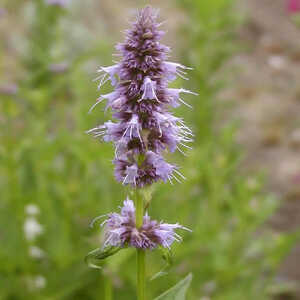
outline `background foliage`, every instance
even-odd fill
[[[9,53],[9,44],[17,48],[14,54],[15,65],[11,72],[18,85],[18,92],[9,94],[2,91],[0,106],[0,245],[0,299],[111,299],[111,284],[115,299],[133,299],[135,292],[135,254],[127,249],[108,261],[103,272],[87,268],[83,261],[85,254],[101,244],[100,230],[88,228],[89,222],[95,217],[115,209],[125,197],[127,191],[114,181],[111,162],[113,154],[112,145],[97,143],[83,132],[109,118],[98,108],[91,116],[86,113],[98,94],[92,79],[98,65],[110,65],[111,51],[116,40],[107,32],[103,31],[105,20],[95,25],[100,35],[91,34],[87,24],[81,23],[79,3],[65,9],[46,5],[43,0],[35,0],[19,5],[18,1],[6,1],[7,11],[16,18],[24,18],[25,33],[15,33],[15,40],[11,40],[15,28],[5,35],[6,42],[0,49],[0,64],[4,65]],[[218,119],[225,108],[215,101],[219,91],[225,83],[226,72],[216,76],[226,61],[236,50],[235,31],[241,21],[234,15],[233,1],[223,0],[206,1],[178,0],[171,4],[185,16],[185,22],[178,29],[177,56],[186,64],[195,68],[188,83],[177,81],[176,85],[184,85],[200,93],[197,99],[192,98],[194,110],[179,109],[176,115],[184,115],[197,137],[193,148],[184,159],[180,154],[169,157],[182,166],[182,171],[188,179],[183,184],[174,186],[158,184],[153,191],[152,215],[170,222],[179,222],[193,229],[193,234],[184,233],[184,242],[174,247],[174,264],[168,275],[148,283],[150,299],[155,297],[192,271],[193,277],[188,299],[269,299],[275,269],[294,241],[294,237],[275,235],[266,228],[259,230],[276,207],[276,200],[261,192],[262,186],[261,178],[254,174],[244,176],[238,168],[242,153],[234,141],[235,128],[234,124],[218,125]],[[31,241],[24,236],[24,225],[29,217],[26,208],[30,204],[36,205],[40,211],[35,217],[44,231]],[[149,277],[161,269],[163,262],[157,253],[153,252],[148,257]],[[40,257],[33,257],[31,250],[33,246],[43,251]],[[1,78],[5,80],[8,75],[0,71]]]

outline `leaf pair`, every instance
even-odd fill
[[[154,280],[160,277],[168,274],[168,271],[172,265],[173,264],[172,253],[169,249],[161,247],[158,248],[158,249],[161,253],[162,257],[165,262],[165,264],[163,268],[157,273],[151,277],[150,281]]]
[[[115,254],[124,248],[119,247],[109,246],[110,247],[102,248],[98,248],[88,253],[85,257],[85,261],[88,266],[92,268],[101,269],[103,268],[98,264],[103,260]]]
[[[105,248],[98,248],[88,253],[85,258],[85,262],[89,267],[99,269],[103,269],[99,264],[103,260],[117,253],[123,248],[110,246]],[[190,285],[192,278],[192,274],[190,274],[174,286],[153,300],[186,300],[186,292]],[[172,266],[172,255],[170,250],[160,247],[159,249],[166,264],[165,265],[162,270],[155,274],[151,279],[152,280],[156,279],[167,274],[168,269]]]
[[[120,247],[108,246],[109,247],[102,248],[98,248],[88,253],[85,257],[85,262],[89,267],[97,269],[102,269],[101,265],[100,264],[103,260],[117,253],[122,249],[126,249],[124,247]],[[165,266],[162,268],[163,269],[151,277],[151,281],[167,274],[170,267],[171,267],[172,263],[172,254],[170,250],[162,247],[157,248],[161,253],[162,257],[165,262]]]

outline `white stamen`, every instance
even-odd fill
[[[182,73],[181,71],[180,73],[178,69],[176,72],[176,73],[178,76],[185,80],[189,80],[189,78],[185,77]],[[186,72],[182,72],[185,73],[186,75]]]
[[[187,156],[187,154],[181,149],[177,146],[176,148],[177,148],[179,152],[183,154],[185,156]]]
[[[92,227],[94,227],[94,224],[100,219],[108,215],[105,215],[107,214],[103,215],[97,217],[92,220],[89,226]]]
[[[195,141],[194,140],[185,136],[178,133],[178,136],[180,139],[181,140],[188,143],[191,142]]]
[[[106,134],[106,132],[99,132],[101,133],[94,134],[95,139],[96,138],[102,136]]]
[[[132,139],[132,134],[133,126],[135,125],[131,125],[130,128],[130,139]]]
[[[187,107],[192,108],[194,108],[189,104],[184,101],[184,100],[179,97],[178,100],[187,106]]]
[[[196,96],[200,95],[198,93],[190,91],[191,90],[188,90],[181,88],[180,91],[181,92],[194,95]]]
[[[173,174],[170,176],[175,179],[178,183],[183,183]]]
[[[141,137],[138,127],[138,124],[137,127],[137,133],[140,141],[143,147],[144,143]]]
[[[180,228],[186,230],[190,232],[194,232],[192,230],[186,227],[182,226],[180,226]]]
[[[159,131],[160,135],[159,133],[159,137],[162,137],[162,130],[160,124],[161,123],[158,123]]]
[[[98,81],[100,79],[106,76],[108,74],[102,74],[92,80],[92,82]]]
[[[105,75],[100,82],[97,87],[97,88],[99,91],[102,85],[103,85],[108,81],[109,81],[110,78],[109,77],[105,78],[107,75],[106,73]]]
[[[173,232],[174,236],[173,234],[174,239],[178,242],[181,242],[182,241],[182,237],[175,232]]]
[[[179,170],[174,169],[173,171],[185,180],[186,180],[185,176],[178,171]]]
[[[172,186],[173,184],[173,183],[170,176],[169,175],[167,176],[169,181],[171,184]]]
[[[92,133],[92,132],[102,128],[98,127],[94,127],[96,128],[93,128],[84,132],[88,133],[86,134]]]
[[[116,144],[115,151],[114,150],[115,154],[115,157],[118,158],[119,157],[118,154],[118,150],[119,144]]]
[[[102,228],[108,221],[108,220],[104,220],[100,225]]]
[[[97,102],[93,105],[92,106],[89,111],[88,113],[91,113],[94,108],[105,99],[103,98],[98,98]]]
[[[189,148],[187,149],[191,149],[193,148],[180,142],[178,143],[184,147]]]
[[[129,175],[130,174],[127,174],[122,183],[123,185],[125,183]]]

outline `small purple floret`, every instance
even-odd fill
[[[50,71],[55,74],[60,74],[66,72],[69,68],[69,64],[66,62],[62,62],[60,63],[55,63],[50,65],[49,68]]]
[[[4,85],[2,85],[0,87],[0,94],[10,96],[16,95],[18,91],[18,86],[16,84],[12,83]]]
[[[45,0],[46,4],[55,6],[66,7],[67,3],[68,0]]]
[[[183,239],[173,230],[178,229],[190,230],[178,224],[170,224],[151,220],[147,213],[146,214],[143,219],[143,225],[139,228],[136,227],[135,214],[135,207],[132,200],[125,200],[121,209],[121,213],[111,213],[107,215],[107,219],[100,225],[105,227],[105,238],[104,247],[111,246],[126,247],[126,246],[143,249],[154,249],[160,246],[166,248],[170,248],[170,247],[174,241],[180,242]]]
[[[126,38],[124,43],[120,43],[116,47],[121,60],[112,66],[100,67],[98,71],[99,75],[95,80],[99,80],[98,88],[110,81],[115,91],[100,96],[95,104],[91,107],[90,112],[101,102],[106,101],[106,109],[111,109],[116,122],[107,122],[103,125],[94,128],[88,131],[93,136],[115,144],[115,176],[118,181],[124,184],[129,184],[135,187],[142,187],[158,181],[179,181],[184,178],[176,166],[166,162],[163,157],[163,153],[167,151],[173,152],[177,150],[184,154],[184,149],[190,149],[189,143],[193,141],[192,131],[187,127],[182,119],[176,117],[168,110],[172,107],[177,107],[182,104],[191,107],[191,105],[182,99],[181,94],[197,94],[185,89],[168,88],[168,84],[178,77],[187,80],[186,71],[191,69],[178,63],[167,61],[170,49],[159,42],[165,33],[159,29],[160,25],[156,22],[157,13],[149,6],[139,11],[136,21],[132,23],[132,28],[126,31]]]
[[[0,7],[0,18],[6,15],[7,12],[5,8]]]

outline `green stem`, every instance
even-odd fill
[[[145,250],[139,249],[137,249],[137,294],[138,300],[145,300],[145,253],[146,255]]]
[[[145,250],[141,249],[137,249],[137,299],[140,300],[145,300],[145,268],[146,270],[145,261],[145,254],[146,256]],[[143,222],[144,208],[144,204],[143,197],[140,190],[136,189],[136,225],[138,229],[142,226]]]
[[[109,276],[106,276],[105,279],[105,284],[104,288],[105,300],[112,300],[113,298],[113,291],[111,279]]]

